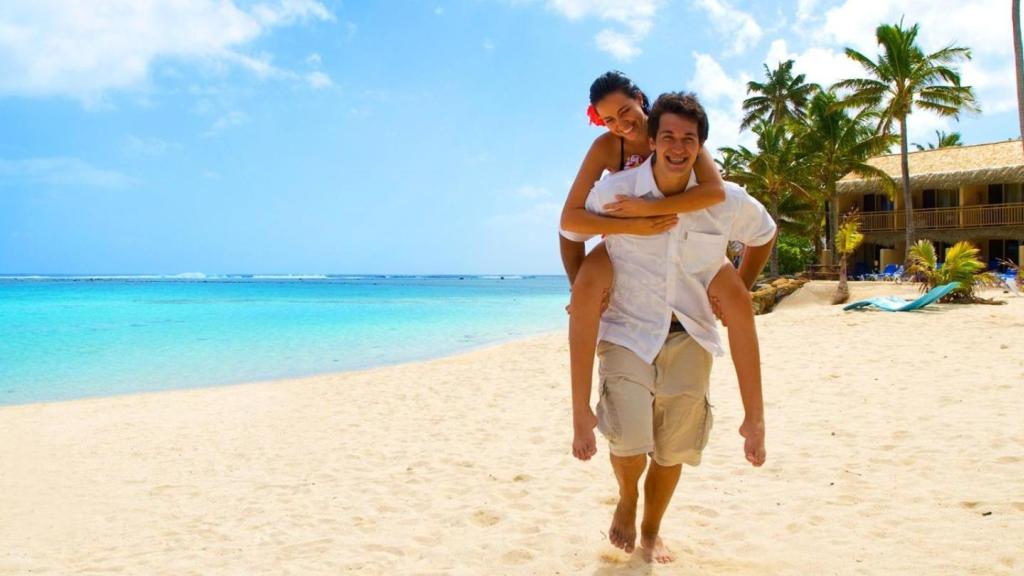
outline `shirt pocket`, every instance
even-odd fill
[[[726,235],[695,232],[687,232],[681,263],[682,269],[688,274],[700,274],[712,271],[717,271],[723,264],[726,253],[727,239]]]

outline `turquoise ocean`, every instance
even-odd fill
[[[0,405],[53,401],[180,388],[203,387],[351,370],[432,358],[565,327],[568,292],[565,277],[471,276],[397,277],[383,276],[231,276],[208,278],[197,274],[183,277],[0,277]]]

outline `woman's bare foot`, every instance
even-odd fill
[[[625,498],[621,498],[616,508],[609,531],[609,539],[612,544],[627,553],[631,553],[635,550],[636,530],[636,518],[637,496],[631,499]]]
[[[641,539],[641,548],[644,558],[648,563],[655,562],[662,564],[670,563],[675,560],[674,554],[669,551],[659,536],[650,537],[644,536]]]

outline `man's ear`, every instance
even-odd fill
[[[654,138],[649,137],[648,139],[649,141],[649,145],[651,152],[654,152],[656,148],[655,142]]]

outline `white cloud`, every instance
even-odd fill
[[[548,8],[558,12],[570,20],[577,20],[592,17],[604,22],[615,23],[619,28],[604,28],[596,34],[594,40],[598,49],[608,53],[617,59],[627,61],[642,53],[639,45],[648,35],[662,0],[548,0]]]
[[[595,37],[595,45],[601,50],[610,54],[617,59],[624,61],[628,61],[640,54],[641,51],[630,36],[610,29],[606,29],[599,32]]]
[[[259,4],[246,10],[235,5],[234,0],[95,0],[88,2],[51,0],[0,3],[0,94],[72,96],[87,101],[100,98],[106,91],[137,87],[146,83],[152,63],[160,57],[241,66],[265,77],[276,77],[280,71],[271,65],[269,56],[249,56],[238,51],[271,29],[309,20],[332,20],[333,16],[320,2],[312,0],[280,0],[273,4]]]
[[[764,31],[751,14],[738,9],[726,0],[695,0],[696,6],[707,13],[715,30],[726,39],[726,43],[732,45],[729,54],[734,55],[741,54],[754,45],[763,37]]]
[[[322,59],[319,53],[314,52],[307,56],[306,60],[307,64],[312,66],[317,67],[322,63]]]
[[[493,52],[495,48],[495,44],[491,39],[487,38],[482,43],[481,48],[486,52]]]
[[[98,168],[81,159],[65,157],[43,157],[12,160],[0,159],[0,186],[7,183],[22,183],[62,187],[96,188],[107,189],[122,189],[131,187],[139,183],[136,179],[113,170]]]
[[[320,89],[329,87],[333,84],[329,76],[322,72],[316,71],[306,75],[306,79],[309,86],[314,89]]]
[[[752,147],[755,141],[753,136],[748,132],[740,133],[739,128],[743,118],[742,103],[746,96],[746,84],[750,78],[744,74],[737,76],[730,76],[714,58],[708,54],[694,53],[695,73],[688,85],[692,87],[700,99],[708,115],[710,130],[708,145],[715,149],[720,147],[741,145]]]
[[[815,16],[815,10],[817,7],[819,0],[798,0],[797,5],[797,18],[799,22],[804,22],[811,19]]]
[[[227,129],[239,126],[248,121],[248,117],[244,112],[237,110],[229,110],[216,119],[209,129],[202,136],[209,138],[217,137]]]

